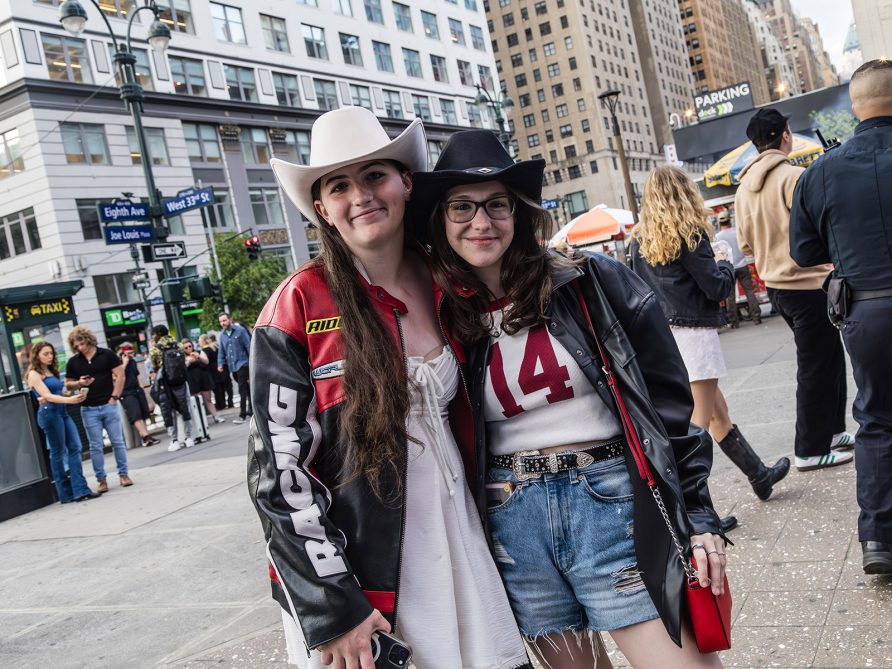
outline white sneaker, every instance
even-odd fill
[[[855,448],[855,437],[850,433],[844,431],[833,436],[831,443],[831,449],[848,450]]]
[[[179,442],[175,441],[172,441],[168,447],[168,452],[175,452],[182,449],[183,445]]]
[[[803,458],[798,456],[795,457],[795,465],[799,471],[806,471],[841,465],[853,461],[854,454],[850,451],[831,450],[831,453],[824,455]]]
[[[226,420],[224,417],[218,416],[214,418],[214,422],[219,424],[225,422]]]
[[[194,446],[195,444],[194,439],[188,436],[185,440],[185,448],[190,448]]]
[[[235,424],[242,424],[246,422],[246,419],[242,417],[238,417],[232,421],[234,425]]]

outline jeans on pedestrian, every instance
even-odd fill
[[[238,386],[238,390],[240,397],[240,406],[239,417],[245,418],[253,413],[250,397],[249,374],[249,365],[247,364],[242,367],[233,373],[234,378]]]
[[[844,351],[839,332],[829,321],[827,316],[826,295],[822,290],[785,290],[768,288],[769,298],[774,308],[784,319],[793,332],[797,355],[796,426],[794,447],[795,455],[803,458],[829,454],[832,435],[845,431],[846,405],[846,372]]]
[[[755,323],[761,323],[761,311],[759,303],[755,293],[755,288],[749,266],[743,266],[745,267],[735,268],[735,275],[737,282],[739,282],[745,293],[749,313],[751,320]],[[736,299],[737,295],[736,284],[732,293],[726,300],[726,306],[731,323],[735,324],[739,323],[740,318]]]
[[[892,390],[889,383],[892,378],[892,347],[889,336],[892,331],[892,297],[854,302],[841,333],[851,359],[857,392],[853,407],[853,415],[859,425],[856,440],[857,499],[861,510],[859,518],[859,540],[892,543],[892,426]]]
[[[98,406],[81,406],[81,414],[83,425],[88,437],[92,464],[97,481],[104,481],[107,476],[104,463],[103,434],[103,428],[110,439],[119,476],[124,476],[128,474],[127,458],[120,413],[117,404],[105,404]]]
[[[37,414],[37,424],[44,431],[50,456],[51,471],[59,501],[63,503],[85,496],[91,492],[83,474],[81,456],[82,446],[75,423],[68,414],[64,405],[47,403],[41,406]]]

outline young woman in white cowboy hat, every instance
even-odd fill
[[[404,212],[412,191],[411,172],[426,168],[426,139],[419,119],[392,141],[371,111],[355,106],[325,113],[312,126],[310,165],[271,161],[280,184],[304,215],[317,227],[323,252],[282,283],[259,316],[252,336],[251,381],[254,415],[248,473],[250,491],[265,530],[273,593],[283,608],[287,636],[304,640],[310,666],[373,669],[372,636],[375,631],[392,632],[412,647],[414,663],[424,669],[510,669],[527,666],[528,659],[465,478],[476,478],[470,404],[459,374],[459,351],[450,346],[436,314],[437,292],[423,254],[405,243]]]
[[[485,512],[498,564],[519,626],[543,664],[552,669],[590,669],[597,660],[596,631],[608,631],[635,668],[712,668],[722,666],[715,653],[700,654],[684,616],[685,568],[692,552],[698,564],[700,585],[719,595],[724,591],[725,541],[706,484],[712,459],[707,436],[690,423],[692,403],[684,365],[651,289],[623,265],[607,256],[582,254],[572,261],[545,251],[551,221],[540,205],[544,160],[514,162],[491,132],[473,129],[452,135],[432,172],[417,173],[410,218],[427,221],[435,275],[446,293],[441,316],[467,348],[465,371],[476,421],[479,485],[485,492]],[[627,441],[623,424],[633,425],[660,492],[653,496],[641,478]],[[625,399],[613,400],[608,362]],[[663,500],[667,514],[664,519],[655,498]]]

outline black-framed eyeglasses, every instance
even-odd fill
[[[514,214],[516,202],[514,198],[509,196],[496,196],[480,202],[464,199],[456,199],[445,202],[443,206],[447,219],[454,223],[466,223],[471,221],[482,206],[491,220],[504,220],[509,218]]]

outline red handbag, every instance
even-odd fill
[[[724,594],[717,596],[713,594],[710,587],[702,588],[699,584],[693,558],[688,561],[675,528],[670,519],[656,480],[645,456],[636,430],[622,397],[617,380],[611,368],[607,354],[593,325],[586,305],[578,284],[574,282],[578,297],[598,348],[602,363],[602,369],[618,410],[625,434],[640,476],[646,483],[662,516],[673,542],[686,576],[685,593],[691,625],[698,648],[702,654],[730,649],[730,643],[732,598],[726,573],[724,577]]]

